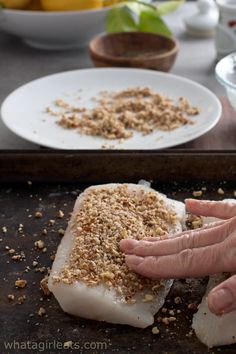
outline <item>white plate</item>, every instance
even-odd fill
[[[16,134],[30,141],[47,147],[59,149],[101,149],[104,144],[111,145],[118,149],[159,149],[171,147],[188,142],[204,134],[214,127],[220,118],[222,110],[220,102],[214,94],[204,87],[192,81],[170,74],[138,69],[120,69],[90,69],[66,72],[45,77],[31,82],[17,89],[3,103],[1,111],[2,118],[7,127]],[[136,86],[148,86],[160,93],[176,98],[184,96],[194,105],[200,107],[201,113],[194,118],[197,124],[184,126],[171,132],[156,131],[149,135],[144,136],[136,132],[131,139],[123,141],[123,143],[79,134],[77,130],[66,130],[55,124],[56,118],[45,114],[45,107],[52,106],[52,102],[59,98],[71,103],[80,96],[80,100],[76,103],[90,107],[94,104],[91,100],[101,91],[108,90],[120,90]]]

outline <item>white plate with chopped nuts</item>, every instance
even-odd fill
[[[221,103],[215,95],[204,87],[190,80],[170,74],[146,70],[118,68],[89,69],[66,72],[52,75],[33,81],[19,88],[9,95],[4,102],[1,109],[1,115],[4,122],[11,131],[27,140],[47,147],[59,149],[79,149],[86,150],[107,148],[112,149],[142,150],[167,148],[182,144],[197,138],[206,133],[216,125],[220,118],[222,110]]]

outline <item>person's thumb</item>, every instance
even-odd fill
[[[208,296],[208,304],[210,311],[216,314],[217,315],[222,315],[222,314],[231,312],[236,309],[236,275],[234,275],[226,280],[210,291],[209,295]]]

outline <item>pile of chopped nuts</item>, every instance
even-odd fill
[[[156,130],[167,131],[171,131],[187,124],[194,124],[193,120],[188,117],[198,115],[200,112],[199,108],[191,106],[186,98],[181,97],[176,101],[158,93],[147,87],[135,87],[119,92],[101,92],[99,97],[93,99],[97,104],[94,108],[90,109],[74,107],[70,105],[62,100],[56,100],[54,103],[59,111],[53,111],[49,106],[46,110],[47,113],[58,118],[57,123],[61,126],[67,129],[77,129],[84,134],[94,136],[99,136],[108,139],[127,139],[133,136],[134,131],[142,132],[144,134],[149,134]]]
[[[104,284],[109,288],[114,288],[121,298],[126,301],[131,303],[135,302],[134,295],[138,292],[143,291],[144,302],[153,301],[162,286],[160,282],[150,280],[130,271],[126,265],[124,255],[120,250],[119,242],[125,238],[134,238],[140,240],[146,237],[165,236],[170,231],[170,227],[175,227],[177,219],[176,213],[166,205],[163,197],[156,192],[152,191],[148,191],[142,188],[136,189],[131,189],[126,185],[118,185],[114,187],[94,188],[89,189],[83,196],[82,204],[78,210],[72,214],[72,218],[70,222],[70,230],[74,238],[74,243],[71,252],[68,264],[64,266],[60,273],[52,279],[56,282],[62,282],[70,284],[77,280],[85,282],[89,286],[96,286],[100,284]]]

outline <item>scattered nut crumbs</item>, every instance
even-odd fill
[[[37,261],[33,261],[32,265],[34,266],[32,267],[35,267],[39,264],[38,263]]]
[[[35,213],[35,217],[38,218],[42,218],[43,215],[42,212],[38,211],[36,212]]]
[[[71,349],[73,344],[73,342],[72,341],[71,341],[64,342],[64,346],[63,344],[64,349]]]
[[[5,226],[2,227],[2,232],[5,233],[7,233],[7,227]]]
[[[190,303],[189,305],[188,303],[188,308],[189,310],[196,311],[198,307],[199,306],[195,303]]]
[[[164,325],[168,325],[172,322],[175,322],[176,321],[176,317],[172,316],[170,317],[166,317],[162,318],[162,323],[166,324]]]
[[[15,281],[15,286],[19,288],[25,288],[26,284],[27,286],[27,281],[22,279],[19,279]]]
[[[48,223],[49,225],[50,226],[54,226],[54,225],[56,221],[51,219],[51,221],[50,219]]]
[[[109,288],[113,287],[124,301],[128,301],[134,297],[137,292],[143,291],[143,295],[150,294],[154,300],[159,290],[160,286],[156,287],[157,284],[161,285],[161,282],[156,281],[145,278],[129,270],[125,263],[125,256],[121,251],[119,245],[120,240],[124,238],[137,236],[137,240],[149,236],[164,235],[168,233],[170,225],[176,225],[177,217],[173,210],[167,207],[163,199],[157,192],[147,191],[143,189],[135,190],[130,189],[127,185],[121,185],[114,188],[91,188],[84,194],[83,203],[78,211],[73,214],[70,223],[71,231],[75,238],[74,246],[71,252],[68,263],[61,271],[58,275],[53,277],[54,282],[62,282],[70,284],[77,280],[83,281],[89,286],[96,286],[102,283]]]
[[[23,224],[20,224],[18,228],[18,232],[21,234],[23,234],[23,228],[24,228]]]
[[[47,276],[43,278],[40,283],[40,286],[45,296],[49,296],[51,293],[48,287],[48,276]]]
[[[35,272],[39,272],[42,273],[46,272],[47,268],[46,270],[46,267],[42,266],[44,267],[41,267],[35,268]]]
[[[23,304],[26,299],[26,297],[27,296],[23,295],[19,297],[18,296],[17,302],[18,300],[18,304]]]
[[[40,309],[38,311],[38,315],[42,317],[43,316],[46,314],[46,310],[42,307],[40,307]]]
[[[64,236],[65,232],[65,230],[61,228],[58,230],[58,234],[61,236]]]
[[[57,214],[58,219],[59,218],[63,218],[64,216],[64,212],[61,210],[59,210]]]
[[[10,301],[14,301],[15,297],[13,294],[8,294],[8,300]]]
[[[22,250],[20,254],[13,254],[13,256],[11,258],[12,260],[17,261],[23,261],[25,259],[25,255],[23,251]]]
[[[138,131],[144,134],[149,134],[155,130],[170,131],[185,125],[195,123],[188,117],[198,115],[200,112],[199,108],[191,106],[186,98],[180,97],[177,102],[170,98],[160,94],[147,87],[134,87],[123,91],[115,92],[100,92],[99,97],[92,100],[97,104],[95,108],[90,109],[74,107],[60,99],[53,102],[58,109],[55,113],[49,106],[46,110],[47,113],[58,118],[57,124],[67,129],[77,129],[82,133],[94,136],[100,136],[107,139],[127,139],[133,136],[133,131]]]
[[[224,195],[225,192],[224,191],[222,188],[218,188],[217,193],[220,195]]]
[[[50,256],[51,261],[54,261],[55,259],[55,254],[54,254]]]
[[[181,297],[178,296],[174,298],[174,303],[177,304],[181,304],[182,302],[182,301]]]
[[[196,197],[201,197],[203,195],[203,191],[201,190],[197,190],[199,191],[193,191],[193,196]]]
[[[160,331],[157,327],[153,327],[152,329],[152,333],[155,334],[159,334],[160,332]]]
[[[46,236],[48,232],[47,233],[47,229],[43,229],[42,231],[42,235]]]
[[[37,241],[36,240],[34,244],[35,246],[36,247],[39,249],[43,249],[45,245],[44,241],[40,240]]]

